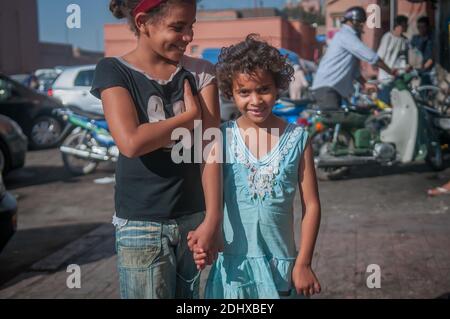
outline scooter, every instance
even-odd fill
[[[86,175],[94,172],[100,162],[117,162],[119,151],[109,131],[107,123],[103,116],[78,110],[75,113],[73,109],[59,110],[59,115],[73,127],[72,131],[63,142],[60,148],[64,165],[67,170],[75,175]]]
[[[389,165],[402,164],[424,160],[435,170],[440,170],[444,168],[441,146],[436,128],[433,123],[435,115],[424,107],[417,104],[407,85],[413,78],[415,74],[403,74],[395,79],[394,86],[391,92],[391,99],[392,111],[381,112],[375,115],[359,112],[351,108],[335,111],[318,111],[317,115],[330,129],[324,131],[323,142],[317,152],[315,162],[318,173],[319,179],[338,179],[347,173],[351,167],[359,165],[374,164]]]
[[[299,124],[298,121],[301,116],[302,112],[314,101],[310,99],[294,100],[287,98],[279,98],[276,102],[272,110],[273,114],[274,114],[282,118],[289,123],[294,123]]]

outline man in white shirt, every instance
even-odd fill
[[[408,47],[408,39],[404,35],[408,28],[408,17],[400,15],[395,18],[394,29],[384,34],[381,40],[377,53],[380,58],[392,69],[398,69],[407,67]],[[378,80],[382,82],[392,79],[392,76],[383,70],[379,68]]]
[[[302,96],[304,91],[308,88],[309,85],[306,79],[305,74],[300,66],[301,65],[296,64],[292,67],[294,67],[294,77],[290,83],[289,86],[289,91],[290,99],[295,100],[300,100]]]

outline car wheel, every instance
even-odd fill
[[[41,149],[53,147],[58,143],[60,136],[62,132],[62,126],[61,122],[57,119],[51,116],[44,115],[39,117],[34,120],[31,128],[30,137],[30,144],[31,148],[36,149]]]

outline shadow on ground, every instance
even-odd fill
[[[33,271],[30,271],[30,267],[38,261],[43,259],[60,250],[70,243],[80,238],[84,235],[104,224],[98,223],[91,223],[87,224],[81,224],[19,230],[16,233],[2,252],[0,256],[0,290],[17,283],[11,280],[22,273],[27,272],[31,278]],[[113,235],[110,243],[106,243],[106,247],[111,246],[110,249],[106,249],[100,254],[88,254],[82,258],[77,259],[78,263],[82,264],[91,262],[114,255],[114,250]]]
[[[411,164],[407,164],[390,166],[370,165],[364,165],[351,167],[350,172],[340,180],[359,179],[384,176],[396,175],[400,174],[423,173],[438,173],[440,172],[433,171],[427,164],[423,163],[415,163]],[[450,161],[447,161],[444,169],[450,168]]]
[[[27,166],[27,167],[14,171],[7,175],[4,179],[5,184],[8,190],[12,190],[24,187],[47,184],[56,182],[75,183],[83,179],[95,179],[100,177],[104,177],[105,173],[110,174],[114,174],[114,169],[106,166],[101,166],[92,174],[85,176],[75,176],[68,172],[64,167],[58,166]]]

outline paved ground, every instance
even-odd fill
[[[435,298],[448,295],[450,290],[450,197],[427,198],[425,191],[428,187],[441,184],[450,178],[450,168],[438,174],[429,171],[424,164],[400,168],[387,168],[369,167],[357,170],[344,180],[319,183],[322,206],[322,222],[313,264],[324,291],[316,298]],[[113,229],[110,220],[113,210],[113,184],[97,184],[98,179],[111,176],[114,171],[104,166],[94,175],[74,179],[64,171],[58,150],[29,152],[26,167],[6,177],[7,188],[19,198],[19,230],[0,256],[0,298],[118,298],[117,274],[115,264]],[[81,289],[67,289],[66,281],[69,275],[66,271],[69,264],[78,264],[81,268]],[[368,289],[366,279],[371,274],[365,271],[370,264],[379,264],[381,272],[381,288]],[[300,204],[297,200],[296,205],[297,226]]]

